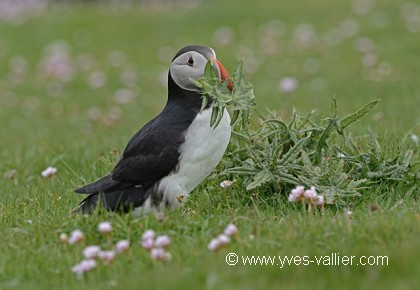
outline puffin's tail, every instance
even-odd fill
[[[145,188],[134,186],[110,192],[102,193],[104,192],[94,193],[89,195],[81,202],[77,208],[73,210],[73,213],[78,214],[91,214],[98,208],[110,211],[127,212],[131,209],[142,206],[147,198]]]
[[[133,184],[124,184],[123,182],[117,181],[112,179],[112,176],[113,175],[109,174],[96,181],[84,186],[77,189],[74,191],[77,193],[87,194],[101,192],[106,192],[115,191],[115,190],[120,188],[127,187]]]

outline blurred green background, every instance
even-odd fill
[[[214,48],[220,60],[230,72],[240,59],[244,59],[246,76],[254,86],[259,111],[265,112],[266,108],[288,118],[294,107],[303,115],[315,109],[320,118],[328,113],[331,97],[336,96],[340,114],[346,115],[373,99],[381,99],[379,106],[353,130],[357,133],[365,133],[368,126],[378,132],[388,132],[402,136],[412,130],[418,133],[420,98],[420,59],[418,55],[420,23],[419,3],[392,0],[314,1],[305,0],[289,3],[277,1],[141,1],[64,1],[24,0],[20,1],[2,0],[0,18],[0,114],[2,142],[2,154],[15,154],[18,161],[26,147],[44,143],[55,150],[70,150],[100,141],[120,148],[137,129],[162,109],[166,100],[166,73],[173,55],[182,47],[189,44],[204,44]]]

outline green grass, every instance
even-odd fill
[[[326,289],[415,289],[419,274],[420,227],[418,178],[408,184],[403,181],[391,185],[375,184],[363,189],[361,197],[344,199],[343,203],[326,206],[323,214],[317,211],[310,216],[301,205],[289,203],[286,196],[266,187],[246,191],[246,180],[238,179],[230,189],[221,189],[218,184],[225,178],[214,173],[196,189],[184,208],[166,213],[162,222],[152,216],[139,218],[109,213],[88,217],[70,217],[69,213],[82,198],[72,191],[83,183],[93,181],[111,170],[128,139],[143,125],[163,108],[166,98],[166,87],[160,84],[159,76],[167,70],[170,60],[179,48],[191,43],[207,44],[215,49],[219,59],[230,72],[242,57],[245,65],[254,59],[259,62],[258,70],[244,74],[254,87],[258,110],[276,112],[285,121],[290,120],[294,106],[303,117],[316,108],[314,119],[318,121],[329,115],[331,99],[336,96],[340,116],[346,116],[374,99],[382,99],[374,109],[347,130],[361,147],[367,146],[369,129],[375,133],[386,156],[395,156],[395,151],[413,150],[418,162],[418,146],[410,138],[411,134],[420,135],[419,90],[420,60],[417,49],[420,43],[418,35],[407,31],[401,13],[401,1],[377,1],[375,10],[364,16],[353,13],[351,1],[305,1],[290,4],[280,1],[264,4],[253,1],[205,1],[196,7],[175,6],[170,9],[131,9],[122,13],[110,12],[91,4],[52,8],[18,26],[0,21],[0,86],[0,276],[0,289],[136,289],[140,288],[195,289],[276,289],[286,287],[293,289],[313,288]],[[262,266],[226,265],[225,255],[230,252],[245,255],[307,255],[311,257],[336,253],[351,256],[389,256],[387,266]],[[38,66],[47,44],[62,39],[69,44],[72,64],[76,65],[76,57],[88,53],[97,61],[87,72],[78,69],[70,82],[62,84],[62,93],[56,96],[47,93],[50,80],[42,78]],[[131,240],[131,250],[107,267],[101,265],[79,281],[71,271],[71,267],[82,259],[83,246],[96,243],[107,247],[122,238]],[[172,260],[166,264],[151,260],[139,243],[143,231],[148,228],[170,236]],[[357,34],[333,46],[322,41],[324,34],[350,17],[360,25]],[[225,249],[217,253],[207,251],[207,243],[231,222],[237,223],[241,234]],[[137,95],[130,104],[118,104],[114,98],[115,90],[126,87],[120,79],[120,74],[128,69],[136,71],[138,81],[131,88]],[[261,28],[275,18],[284,24],[284,34],[274,39],[275,47],[273,54],[263,53]],[[374,53],[380,62],[372,69],[367,69],[361,62],[362,54],[354,49],[358,37],[369,37],[375,44]],[[307,48],[294,42],[294,31],[302,23],[311,23],[319,41]],[[21,84],[11,82],[9,63],[14,56],[24,56],[28,65],[27,72]],[[83,245],[71,246],[61,245],[57,236],[62,232],[68,233],[79,227],[86,236]],[[86,78],[94,70],[106,72],[107,84],[95,90],[86,85]],[[300,86],[291,94],[280,93],[277,88],[280,79],[287,76],[297,77]],[[213,40],[213,33],[222,26],[229,26],[233,31],[232,41],[224,46]],[[107,53],[114,50],[125,52],[126,64],[113,68],[107,61]],[[392,74],[375,81],[364,76],[377,71],[383,61],[392,65]],[[96,229],[98,222],[109,220],[115,228],[109,240],[100,236]],[[55,177],[46,180],[39,175],[49,165],[59,168]],[[303,68],[307,59],[316,59],[320,69],[311,74]],[[386,24],[383,28],[374,25],[375,12],[385,15]],[[102,116],[96,121],[88,116],[92,108],[100,109]],[[351,228],[344,212],[346,208],[352,208],[353,216]],[[167,58],[160,57],[158,52],[161,47],[169,47]],[[321,79],[323,86],[317,89],[310,85]],[[117,109],[120,113],[116,119],[109,118]]]

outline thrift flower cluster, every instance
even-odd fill
[[[309,189],[305,190],[304,186],[298,186],[292,190],[289,196],[288,200],[291,202],[296,202],[300,200],[305,203],[309,205],[322,206],[324,205],[324,198],[322,195],[318,195],[318,194],[314,186],[313,186]]]
[[[106,235],[110,234],[111,233],[113,228],[112,229],[112,225],[109,222],[105,221],[107,222],[102,222],[98,224],[98,230],[101,234]]]
[[[221,182],[220,185],[221,188],[227,188],[232,186],[233,182],[234,181],[227,180],[225,180]]]
[[[77,278],[81,279],[84,273],[91,271],[98,266],[99,262],[106,266],[112,263],[119,254],[127,253],[130,248],[130,242],[127,240],[120,240],[114,244],[110,250],[109,247],[109,237],[112,235],[113,229],[112,225],[107,220],[98,224],[97,228],[99,233],[101,233],[103,237],[107,237],[107,242],[105,247],[101,247],[100,245],[88,245],[81,251],[84,259],[72,267],[72,272],[76,274]],[[171,242],[171,241],[168,235],[163,235],[157,236],[153,230],[149,229],[143,233],[141,243],[142,247],[150,253],[150,257],[154,260],[162,261],[166,262],[171,260],[171,255],[167,250]],[[69,236],[65,233],[60,234],[59,239],[62,244],[74,245],[81,244],[84,239],[84,235],[82,231],[76,228]],[[104,248],[108,246],[108,250]]]
[[[97,267],[98,263],[97,261],[100,260],[103,265],[109,265],[116,257],[116,253],[124,253],[129,250],[130,244],[128,240],[119,240],[111,250],[106,250],[97,245],[89,245],[84,248],[82,252],[84,259],[80,262],[72,267],[72,272],[75,273],[78,278],[82,278],[84,273],[92,270]],[[80,244],[84,239],[84,235],[82,231],[78,229],[72,231],[69,238],[66,233],[61,233],[59,237],[61,243],[66,244],[73,245]],[[98,226],[98,231],[104,236],[110,235],[113,229],[111,224],[108,222],[101,222]]]
[[[166,261],[171,261],[171,254],[165,250],[169,247],[171,241],[169,236],[165,235],[157,236],[153,230],[149,229],[144,232],[142,236],[142,247],[150,252],[151,258],[155,260]]]
[[[238,228],[233,224],[229,224],[225,229],[223,233],[218,236],[217,238],[213,238],[208,245],[208,249],[212,251],[217,251],[221,249],[229,244],[231,240],[238,232]]]

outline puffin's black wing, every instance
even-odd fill
[[[177,167],[179,156],[179,148],[184,139],[182,132],[184,126],[166,124],[165,118],[159,116],[146,125],[132,137],[125,149],[122,156],[111,173],[102,178],[97,181],[75,190],[76,192],[89,194],[74,211],[81,213],[92,213],[99,205],[107,210],[127,212],[131,208],[135,208],[141,206],[147,198],[147,189],[153,185],[159,180],[168,174]]]
[[[178,114],[174,114],[172,107],[167,105],[162,113],[152,120],[133,136],[127,145],[122,156],[111,173],[97,181],[75,190],[77,193],[86,193],[111,192],[136,186],[140,186],[146,189],[153,185],[160,179],[167,175],[177,167],[179,156],[179,149],[184,140],[184,136],[183,132],[188,128],[197,113]]]
[[[170,173],[174,169],[176,168],[180,154],[178,150],[180,143],[177,139],[170,140],[165,136],[159,136],[147,134],[143,136],[139,136],[133,140],[134,145],[130,148],[127,147],[121,158],[111,173],[112,180],[117,181],[123,184],[128,183],[135,183],[135,185],[141,185],[146,188],[150,187],[157,181]]]

